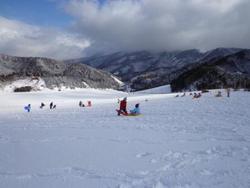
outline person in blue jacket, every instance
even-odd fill
[[[140,103],[136,104],[134,109],[132,110],[130,110],[130,114],[133,115],[139,115],[140,113],[140,109],[139,104]]]
[[[31,104],[29,104],[23,108],[28,112],[32,111],[31,110]]]

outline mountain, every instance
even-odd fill
[[[205,52],[201,52],[195,49],[182,51],[166,52],[155,53],[146,51],[133,52],[127,53],[121,52],[105,55],[97,55],[90,57],[83,58],[64,61],[59,61],[46,58],[16,57],[4,55],[0,55],[0,86],[4,87],[7,85],[11,85],[15,88],[23,85],[35,87],[43,87],[52,88],[59,87],[82,88],[86,87],[101,88],[110,88],[117,89],[122,85],[116,77],[119,78],[134,90],[142,90],[156,87],[164,85],[171,84],[173,91],[178,91],[183,89],[202,88],[215,88],[222,87],[226,85],[242,85],[241,80],[248,76],[248,50],[233,48],[218,48]],[[239,54],[247,54],[241,59]],[[234,58],[234,65],[231,64],[233,60]],[[230,79],[235,81],[229,81]]]
[[[146,51],[143,51],[127,53],[120,52],[107,55],[99,56],[95,56],[84,58],[67,61],[72,62],[83,63],[99,69],[101,69],[112,73],[120,77],[123,81],[127,82],[136,76],[153,70],[162,69],[167,69],[182,66],[182,64],[193,62],[194,60],[199,59],[202,54],[197,50],[187,50],[189,51],[175,52],[168,52],[154,53]]]
[[[4,87],[8,85],[19,83],[22,86],[39,85],[44,88],[52,89],[57,87],[82,88],[88,87],[95,88],[111,88],[116,89],[120,87],[120,83],[118,83],[117,79],[109,73],[102,71],[96,69],[83,64],[71,63],[66,63],[64,62],[46,58],[34,57],[17,57],[5,55],[0,55],[0,87]]]
[[[93,67],[107,71],[119,77],[124,82],[130,85],[133,89],[137,90],[141,90],[155,87],[168,84],[178,77],[184,70],[183,68],[193,64],[197,64],[201,63],[217,58],[219,59],[233,53],[240,51],[242,49],[230,48],[219,48],[203,53],[195,49],[187,50],[183,51],[167,52],[154,53],[146,51],[143,51],[127,53],[119,52],[107,55],[94,56],[80,59],[68,60],[67,63],[81,63],[86,64]]]
[[[198,90],[207,89],[222,88],[226,87],[237,88],[250,88],[250,50],[241,50],[241,51],[231,54],[221,58],[215,56],[211,59],[207,59],[204,63],[194,65],[190,65],[184,68],[179,76],[171,82],[172,91],[179,91],[189,89],[200,89]]]

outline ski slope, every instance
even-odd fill
[[[138,93],[145,94],[164,94],[171,93],[171,89],[170,85],[163,85],[165,86],[161,86],[154,88],[141,91],[136,92]]]
[[[231,93],[231,97],[214,98],[215,91],[205,94],[200,99],[194,99],[190,96],[174,98],[175,94],[148,94],[138,93],[130,94],[109,90],[98,90],[87,89],[82,90],[55,92],[57,91],[47,91],[28,93],[14,93],[0,92],[1,107],[0,112],[0,187],[7,188],[77,188],[81,187],[92,188],[197,188],[250,188],[250,93],[241,91]],[[143,115],[138,117],[117,117],[115,110],[118,106],[117,99],[127,96],[130,110],[136,102],[140,102]],[[78,108],[79,99],[85,102],[91,100],[94,105],[89,108]],[[49,110],[47,104],[52,101],[57,105],[57,110]],[[23,110],[23,105],[32,104],[32,109],[29,114]],[[45,109],[38,109],[41,101],[46,103]]]

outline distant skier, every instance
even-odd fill
[[[54,105],[52,101],[50,104],[50,109],[54,109],[53,108]]]
[[[181,97],[185,97],[186,95],[185,91],[181,96]]]
[[[217,91],[219,92],[214,96],[217,97],[222,97],[222,92],[221,91]]]
[[[193,94],[193,98],[197,98],[197,96],[198,96],[196,92]]]
[[[83,105],[82,101],[79,101],[79,107],[82,107]]]
[[[92,106],[92,102],[91,101],[87,101],[87,107],[91,107]]]
[[[201,93],[194,93],[193,98],[193,99],[200,98],[202,96]]]
[[[57,106],[54,104],[52,108],[52,109],[56,109]]]
[[[44,109],[42,108],[46,105],[42,102],[40,106],[40,109]]]
[[[133,115],[139,115],[140,113],[140,109],[139,104],[140,103],[136,104],[134,109],[132,110],[130,110],[130,114]]]
[[[25,109],[23,110],[27,110],[25,111],[29,112],[31,111],[31,104],[29,104],[23,108]]]
[[[126,97],[121,101],[120,102],[120,109],[118,111],[118,115],[119,117],[121,113],[122,113],[126,115],[128,114],[127,111],[127,98]]]
[[[227,95],[227,97],[230,97],[230,88],[228,88],[226,89]]]

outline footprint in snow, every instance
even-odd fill
[[[144,153],[137,154],[136,157],[139,158],[146,157],[152,154],[148,152],[144,152]]]
[[[200,174],[204,176],[210,176],[214,174],[209,170],[205,169],[201,171]]]
[[[152,163],[156,163],[159,162],[155,159],[151,159],[150,162]]]

